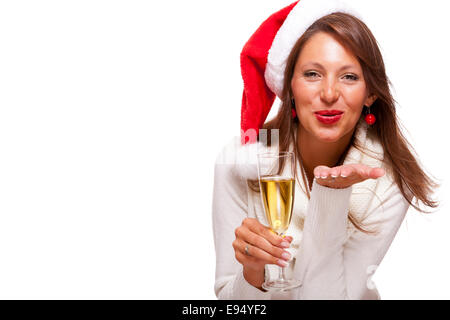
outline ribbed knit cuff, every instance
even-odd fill
[[[267,292],[264,292],[253,286],[246,281],[243,275],[243,272],[239,272],[235,279],[234,287],[235,299],[238,300],[267,300],[271,299],[271,294]]]
[[[338,189],[330,188],[320,185],[314,179],[313,183],[306,221],[305,222],[305,229],[316,242],[317,245],[324,244],[322,245],[338,244],[345,240],[347,229],[347,223],[350,198],[352,191],[352,186],[344,189]]]

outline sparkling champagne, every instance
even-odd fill
[[[284,234],[287,230],[289,226],[292,214],[294,193],[294,179],[283,177],[271,176],[269,177],[261,177],[260,181],[262,193],[262,197],[268,222],[273,231],[280,235]]]

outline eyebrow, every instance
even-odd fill
[[[309,62],[305,64],[304,63],[304,67],[308,66],[310,65],[320,69],[324,69],[324,68],[320,63],[314,62]],[[348,64],[341,67],[338,71],[341,71],[352,68],[357,68],[356,65],[352,64]]]

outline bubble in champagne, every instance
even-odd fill
[[[275,229],[279,229],[282,225],[282,224],[281,220],[276,220],[275,219],[273,228]]]

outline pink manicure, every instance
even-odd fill
[[[290,247],[290,244],[288,242],[284,241],[280,244],[282,248],[283,247],[286,248]]]
[[[290,253],[286,252],[284,252],[281,256],[284,260],[288,261],[289,260],[291,256]]]
[[[277,264],[281,267],[287,267],[288,265],[289,264],[285,261],[281,260],[277,260]]]

